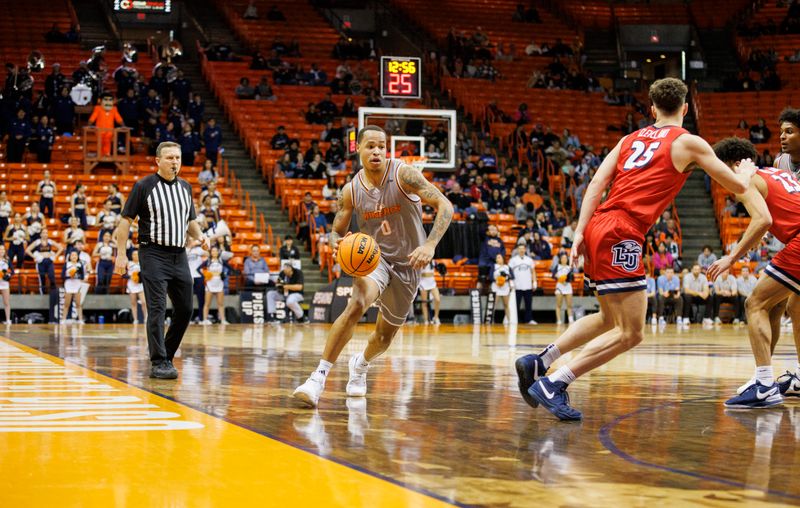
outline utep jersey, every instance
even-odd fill
[[[772,218],[772,224],[769,231],[784,244],[795,238],[800,231],[800,184],[794,175],[789,171],[776,168],[765,168],[757,170],[757,174],[761,176],[767,185],[767,191],[766,202]]]
[[[391,158],[387,162],[387,169],[381,182],[376,188],[368,189],[363,169],[351,180],[352,198],[358,226],[360,231],[375,238],[381,250],[381,256],[392,265],[409,265],[409,256],[415,249],[423,244],[427,237],[423,228],[421,200],[418,196],[407,194],[400,186],[397,173],[403,161]]]
[[[644,232],[654,224],[663,211],[678,193],[689,176],[688,172],[680,173],[675,169],[671,156],[671,145],[680,136],[689,132],[682,128],[675,126],[665,126],[660,128],[648,127],[635,132],[627,136],[622,143],[612,185],[608,198],[597,208],[597,212],[604,212],[614,210],[623,210],[640,225]]]

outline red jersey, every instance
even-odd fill
[[[800,233],[800,184],[791,172],[776,168],[764,168],[756,171],[767,184],[767,195],[765,199],[772,218],[772,225],[769,230],[782,243],[787,244]]]
[[[650,126],[633,133],[624,138],[620,148],[619,158],[608,199],[597,208],[597,212],[605,212],[613,210],[622,210],[634,220],[642,229],[642,233],[646,232],[656,221],[683,186],[689,175],[689,171],[682,173],[676,170],[671,158],[671,145],[678,137],[688,132],[683,128],[675,126],[654,127]]]

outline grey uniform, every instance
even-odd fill
[[[795,176],[800,177],[800,165],[793,164],[791,160],[791,156],[787,153],[781,153],[774,159],[773,166],[777,168],[787,170],[793,173]]]
[[[381,258],[378,267],[367,276],[377,283],[380,291],[379,306],[384,320],[393,325],[400,326],[404,323],[415,297],[421,272],[412,268],[409,261],[409,255],[427,239],[423,227],[421,201],[418,196],[406,193],[400,186],[398,179],[398,170],[403,163],[396,159],[389,159],[382,183],[368,191],[368,184],[363,169],[351,180],[351,189],[354,211],[360,231],[375,238],[381,250]]]

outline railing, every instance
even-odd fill
[[[83,142],[84,174],[89,174],[99,163],[113,163],[122,174],[127,174],[130,164],[131,138],[131,129],[127,127],[111,128],[102,128],[87,126],[83,128]],[[121,133],[124,137],[124,151],[120,152],[119,140]],[[90,151],[92,143],[90,136],[94,141],[94,152]]]

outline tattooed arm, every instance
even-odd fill
[[[411,264],[415,269],[420,269],[430,263],[433,258],[435,248],[449,227],[454,212],[452,203],[414,167],[407,165],[402,165],[397,173],[402,188],[408,193],[418,195],[423,203],[437,209],[434,224],[425,244],[419,247],[409,256]]]
[[[332,224],[329,242],[332,248],[333,257],[336,259],[337,252],[339,243],[343,237],[347,234],[351,221],[353,210],[353,204],[350,184],[343,187],[341,195],[338,199],[338,211],[335,216]]]

